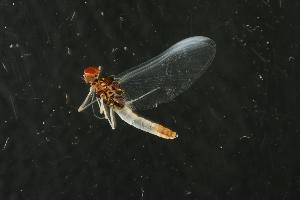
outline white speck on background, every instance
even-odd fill
[[[6,65],[2,62],[2,65],[5,71],[8,72]]]
[[[71,17],[70,21],[74,21],[73,20],[76,14],[76,12],[74,11]]]
[[[12,106],[13,112],[16,120],[18,118],[16,110],[16,108],[13,97],[12,95],[9,95],[11,104]]]
[[[119,49],[117,48],[112,48],[112,53],[113,53]]]
[[[67,54],[70,55],[72,54],[71,50],[68,46],[67,48]]]
[[[6,139],[2,149],[2,151],[5,151],[7,147],[8,142],[10,138],[8,136],[7,139]]]

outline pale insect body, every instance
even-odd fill
[[[189,87],[197,79],[203,74],[213,60],[216,51],[215,44],[212,40],[206,37],[196,36],[180,41],[159,55],[148,61],[136,67],[130,69],[119,75],[114,78],[110,77],[101,77],[101,67],[89,67],[85,69],[83,77],[86,83],[90,85],[90,89],[88,94],[84,101],[78,109],[79,113],[97,101],[99,108],[99,113],[107,119],[112,129],[116,128],[115,112],[123,120],[129,124],[137,128],[165,139],[173,139],[177,137],[176,132],[168,128],[137,115],[133,110],[144,109],[149,109],[157,106],[158,104],[170,101]]]

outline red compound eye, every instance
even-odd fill
[[[99,73],[99,71],[98,67],[94,66],[90,66],[84,69],[84,74],[89,75],[95,75]]]

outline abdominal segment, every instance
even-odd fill
[[[132,111],[131,109],[125,106],[123,108],[119,109],[115,109],[115,111],[120,117],[123,120],[129,124],[139,129],[144,131],[155,135],[161,137],[165,139],[175,139],[177,136],[176,132],[173,131],[159,124],[152,122],[151,121],[139,116],[133,112]]]
[[[165,127],[159,124],[155,123],[153,123],[153,129],[154,129],[157,134],[158,132],[158,136],[166,139],[173,139],[177,137],[177,136],[176,132],[173,131],[168,128]]]

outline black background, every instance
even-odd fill
[[[176,0],[128,1],[106,0],[68,1],[64,0],[50,1],[16,1],[0,0],[0,200],[25,199],[82,199],[86,200],[93,199],[296,199],[300,192],[299,166],[300,119],[299,110],[299,44],[300,26],[299,19],[300,1],[284,0]],[[185,38],[197,35],[211,37],[217,43],[217,54],[212,66],[190,89],[170,103],[161,105],[157,109],[139,112],[144,116],[166,125],[177,131],[180,137],[172,141],[167,141],[140,131],[119,120],[117,129],[113,131],[107,122],[95,118],[91,112],[78,113],[77,109],[87,94],[88,88],[81,79],[83,68],[88,65],[102,65],[106,74],[117,74],[158,54],[173,44]]]

